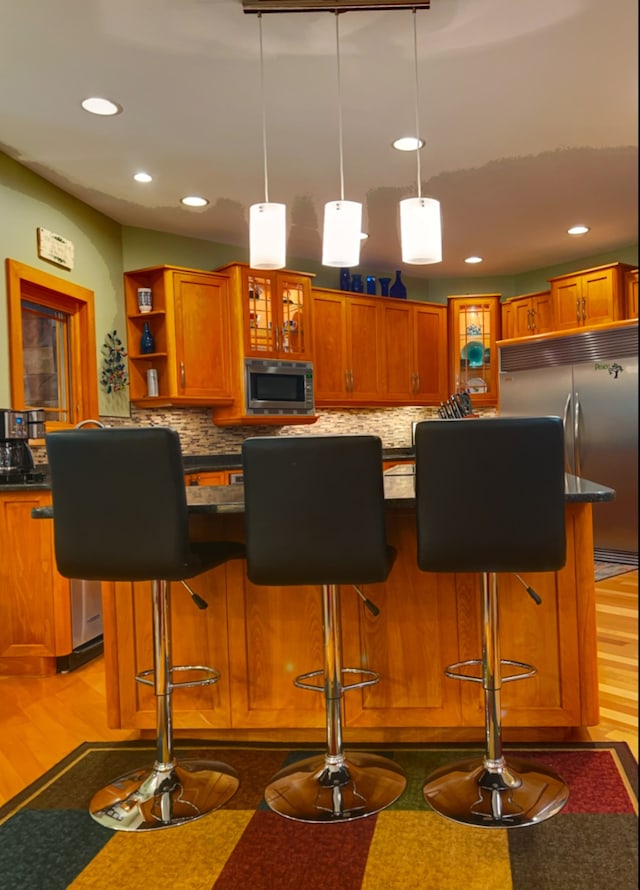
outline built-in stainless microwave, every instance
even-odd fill
[[[245,411],[248,416],[311,415],[315,414],[314,395],[313,364],[309,362],[302,362],[272,359],[263,359],[247,358],[245,362]]]

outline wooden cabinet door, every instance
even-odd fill
[[[209,273],[192,273],[179,271],[173,273],[173,290],[175,305],[176,380],[177,392],[180,396],[211,400],[228,400],[232,398],[230,360],[230,323],[229,286],[226,278]]]
[[[56,657],[69,654],[72,648],[71,635],[71,609],[68,579],[62,577],[57,571],[53,543],[53,522],[46,520],[34,520],[31,515],[32,509],[51,505],[51,492],[43,490],[6,492],[0,494],[0,535],[3,557],[0,561],[0,673],[44,675],[56,673]]]
[[[384,391],[386,397],[392,402],[406,403],[416,395],[415,326],[414,309],[407,301],[389,300],[382,303],[381,341],[383,345]]]
[[[625,272],[625,317],[629,319],[638,317],[638,269]]]
[[[582,279],[580,275],[565,277],[551,283],[551,289],[555,322],[556,330],[575,328],[582,325]]]
[[[532,311],[532,302],[530,298],[525,299],[517,299],[513,301],[515,336],[518,337],[528,336],[534,333],[534,323]]]
[[[279,328],[278,351],[280,357],[297,361],[307,361],[312,359],[312,309],[310,277],[287,271],[277,272],[276,281],[277,316]]]
[[[314,326],[314,340],[313,344],[315,399],[317,405],[344,403],[347,397],[347,328],[345,299],[338,293],[314,288],[313,298]]]
[[[447,307],[431,304],[417,305],[412,306],[414,338],[414,346],[415,388],[413,398],[420,404],[438,403],[448,398],[447,335]]]
[[[531,303],[533,326],[533,333],[540,334],[550,332],[554,330],[553,310],[553,305],[550,291],[546,291],[532,296]]]
[[[449,333],[450,387],[452,392],[470,391],[473,406],[493,406],[497,404],[498,396],[497,350],[496,342],[500,337],[499,294],[480,294],[449,297]]]
[[[581,298],[582,314],[582,323],[586,325],[595,324],[600,324],[615,320],[621,317],[618,311],[617,302],[615,298],[614,269],[602,269],[587,273],[582,276],[582,294]]]
[[[515,300],[508,300],[508,301],[501,303],[501,334],[503,339],[511,339],[516,337],[515,328],[515,316],[513,304]]]
[[[356,404],[376,403],[383,395],[382,382],[381,317],[381,305],[374,299],[356,297],[347,298],[346,306],[347,328],[347,367],[349,375],[348,386],[350,399]]]

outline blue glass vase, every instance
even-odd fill
[[[405,299],[407,298],[407,289],[401,279],[401,271],[397,270],[395,274],[396,276],[394,282],[390,287],[389,294],[391,297]]]
[[[363,293],[364,290],[363,277],[361,274],[356,273],[351,275],[351,291],[357,293]]]
[[[155,342],[149,326],[149,322],[145,321],[140,342],[140,350],[141,354],[149,354],[155,352]]]
[[[389,287],[392,279],[387,277],[381,277],[379,280],[380,284],[381,296],[385,296],[385,297],[389,296]]]
[[[350,272],[349,268],[340,268],[340,289],[344,291],[350,291],[351,287],[351,279]]]
[[[375,276],[366,276],[366,293],[370,295],[376,295],[376,280]]]

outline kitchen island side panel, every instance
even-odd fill
[[[480,656],[479,580],[475,575],[421,573],[416,566],[415,517],[411,508],[392,507],[387,510],[389,539],[398,547],[398,558],[386,583],[365,588],[382,613],[373,619],[350,587],[341,588],[345,664],[353,667],[364,666],[381,672],[380,685],[345,693],[345,742],[412,742],[431,739],[482,738],[483,715],[481,686],[444,678],[444,667],[451,661]],[[214,691],[182,690],[174,698],[174,726],[178,737],[192,735],[232,741],[323,741],[324,714],[321,695],[291,687],[296,672],[322,667],[320,589],[288,587],[256,587],[247,581],[243,561],[237,560],[194,580],[195,589],[209,599],[209,618],[204,618],[178,583],[172,593],[172,626],[178,657],[222,668],[223,674]],[[503,725],[506,733],[519,731],[518,740],[552,738],[598,722],[597,658],[595,638],[595,596],[590,503],[567,503],[567,564],[560,572],[539,574],[527,580],[539,587],[544,603],[538,608],[512,577],[502,579],[501,623],[505,657],[534,662],[539,676],[509,685],[503,696]],[[149,585],[136,584],[135,595],[122,589],[128,585],[105,585],[105,646],[110,726],[153,732],[156,713],[136,688],[135,673],[150,666],[151,646],[148,616],[151,610]],[[193,528],[198,534],[237,539],[243,537],[243,516],[239,513],[193,515]]]

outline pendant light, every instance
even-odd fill
[[[418,197],[404,199],[400,203],[400,219],[402,262],[409,264],[421,265],[442,262],[442,242],[440,202],[435,199],[422,197],[421,190],[420,148],[416,148]],[[413,15],[415,94],[415,106],[416,140],[420,145],[419,120],[418,54],[417,47],[416,10],[414,7]]]
[[[260,44],[260,59],[262,118],[263,155],[265,194],[265,201],[251,206],[249,218],[250,267],[259,270],[272,270],[284,268],[286,264],[286,205],[269,202],[268,185],[266,122],[262,28],[262,15],[258,13]]]
[[[362,224],[362,203],[344,200],[343,142],[342,129],[342,110],[339,31],[339,12],[335,10],[336,32],[337,80],[340,180],[341,199],[325,204],[324,215],[322,265],[334,267],[351,267],[359,264]]]

